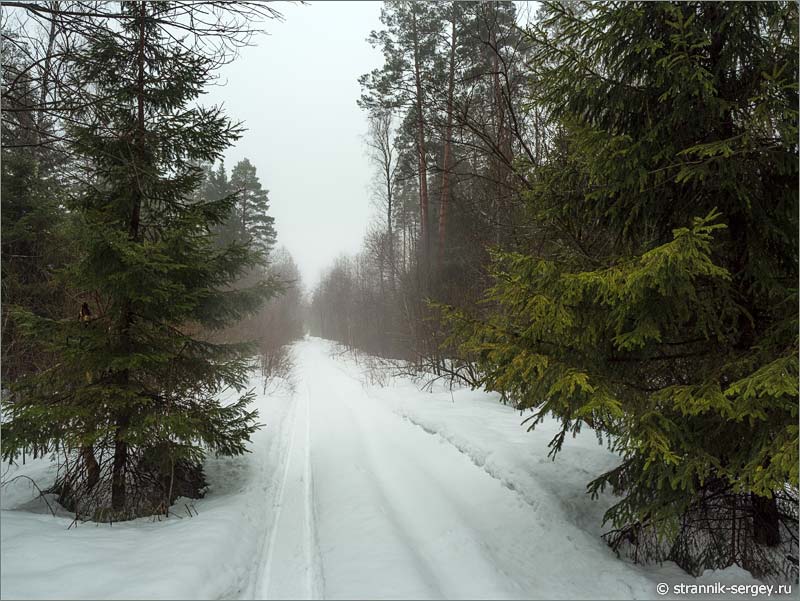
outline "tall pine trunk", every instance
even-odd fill
[[[500,76],[501,68],[505,68],[501,63],[500,50],[497,35],[497,29],[499,21],[497,17],[497,5],[487,4],[489,31],[488,45],[492,54],[492,87],[495,123],[495,135],[493,155],[493,176],[498,188],[494,201],[495,219],[495,244],[502,247],[503,241],[503,229],[502,224],[503,216],[508,212],[507,199],[508,192],[510,185],[511,167],[513,159],[511,148],[511,133],[508,122],[506,98]]]
[[[456,14],[455,9],[453,5],[451,20],[451,38],[449,62],[449,73],[447,103],[447,118],[445,134],[443,157],[443,170],[439,218],[438,245],[438,266],[441,270],[444,256],[446,237],[446,226],[448,205],[449,201],[450,169],[452,146],[453,110],[454,82],[456,35]]]
[[[420,222],[423,251],[423,261],[425,266],[426,276],[423,280],[427,280],[427,268],[430,251],[429,212],[429,203],[427,183],[427,165],[425,141],[420,57],[419,56],[419,38],[417,26],[416,7],[412,7],[412,23],[415,89],[416,95],[417,123],[417,138],[420,208]]]

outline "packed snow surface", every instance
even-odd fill
[[[657,583],[703,583],[758,584],[747,572],[732,568],[693,579],[672,564],[642,567],[617,558],[600,539],[602,514],[614,499],[607,495],[593,502],[585,492],[586,482],[618,461],[589,431],[568,441],[555,462],[546,457],[556,425],[546,422],[527,434],[518,412],[499,403],[497,396],[478,391],[435,389],[423,392],[409,379],[393,378],[384,387],[367,384],[362,365],[327,341],[309,338],[294,344],[295,371],[291,386],[271,387],[256,400],[265,427],[253,437],[251,454],[237,458],[210,458],[206,467],[211,489],[203,500],[177,502],[167,520],[143,519],[111,525],[77,524],[63,512],[54,518],[25,477],[2,487],[0,595],[4,598],[178,598],[182,599],[251,598],[442,598],[655,599]],[[5,482],[22,473],[44,487],[52,483],[54,466],[45,459],[3,468]],[[260,393],[264,383],[256,376],[252,384]]]

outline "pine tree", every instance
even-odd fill
[[[213,201],[192,200],[204,174],[198,164],[213,162],[238,137],[239,129],[217,108],[200,108],[194,102],[213,74],[214,61],[198,47],[173,38],[164,28],[176,8],[172,3],[122,2],[122,27],[98,32],[77,55],[72,69],[87,88],[87,111],[72,129],[73,151],[87,161],[84,190],[70,208],[78,216],[80,260],[65,273],[73,287],[84,292],[85,303],[72,319],[56,320],[20,310],[16,316],[28,335],[60,358],[48,370],[20,381],[13,389],[13,401],[4,407],[10,420],[3,425],[2,456],[12,459],[26,448],[38,456],[59,449],[68,452],[61,464],[59,487],[62,502],[73,505],[78,516],[117,520],[166,509],[177,495],[195,492],[201,478],[199,466],[207,449],[226,456],[245,453],[247,439],[258,426],[250,392],[227,404],[218,399],[224,389],[244,390],[249,375],[248,345],[220,345],[191,337],[193,327],[222,328],[257,309],[274,291],[269,281],[245,289],[231,289],[230,283],[246,270],[264,260],[252,244],[232,243],[221,249],[214,242],[213,229],[225,222],[238,199],[235,194]]]
[[[236,239],[243,242],[249,240],[261,251],[263,255],[267,256],[274,245],[276,237],[274,226],[274,218],[268,214],[269,208],[268,190],[263,189],[256,172],[256,168],[246,158],[236,164],[231,172],[230,187],[239,194],[231,219],[237,235]]]
[[[232,194],[236,194],[236,201],[230,214],[224,223],[217,227],[215,231],[219,245],[225,245],[231,242],[243,243],[250,240],[266,259],[275,243],[276,235],[273,217],[269,215],[269,202],[268,191],[263,188],[255,168],[246,157],[234,166],[229,178],[222,160],[215,169],[208,165],[204,169],[204,181],[198,192],[200,198],[206,200],[218,200]]]
[[[527,198],[528,213],[538,241],[536,254],[496,253],[488,319],[477,321],[458,310],[447,311],[463,353],[476,359],[484,372],[482,383],[534,412],[531,428],[551,414],[560,420],[561,430],[551,443],[553,455],[584,425],[591,425],[622,457],[621,465],[589,483],[593,495],[608,487],[622,497],[607,513],[609,543],[639,560],[673,560],[692,573],[737,563],[757,574],[796,570],[798,459],[798,128],[798,16],[796,3],[587,3],[577,11],[572,4],[545,3],[535,41],[538,49],[535,98],[551,116],[554,134],[547,164],[530,172],[534,188]]]

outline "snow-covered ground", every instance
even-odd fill
[[[608,495],[594,502],[585,493],[585,482],[617,461],[589,431],[569,441],[554,463],[545,455],[556,424],[544,424],[527,434],[518,413],[498,403],[494,395],[468,390],[422,392],[409,380],[396,379],[384,388],[364,384],[360,366],[350,358],[333,355],[334,345],[311,337],[296,344],[294,384],[257,397],[264,428],[252,440],[253,453],[240,458],[210,459],[206,467],[211,489],[204,499],[191,502],[198,513],[192,518],[181,502],[173,509],[184,518],[144,519],[109,526],[84,523],[69,529],[70,517],[52,517],[23,478],[3,488],[0,498],[0,595],[4,598],[284,598],[658,598],[656,583],[759,584],[747,572],[733,568],[693,579],[671,564],[643,567],[618,559],[600,539],[602,514],[613,501]],[[52,482],[52,465],[42,459],[8,471],[4,479],[26,473],[45,487]]]

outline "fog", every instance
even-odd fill
[[[282,4],[278,7],[286,19],[282,22],[266,22],[267,33],[254,38],[252,47],[244,48],[238,58],[221,69],[219,82],[202,99],[202,104],[223,104],[229,117],[243,122],[248,131],[225,155],[228,169],[245,156],[255,165],[262,183],[270,192],[271,208],[278,234],[278,246],[286,246],[298,264],[306,287],[312,287],[323,269],[339,254],[358,251],[371,211],[369,195],[371,168],[362,143],[367,118],[355,103],[360,94],[357,76],[381,65],[381,55],[365,41],[370,31],[379,28],[380,2],[315,2],[304,5]]]

